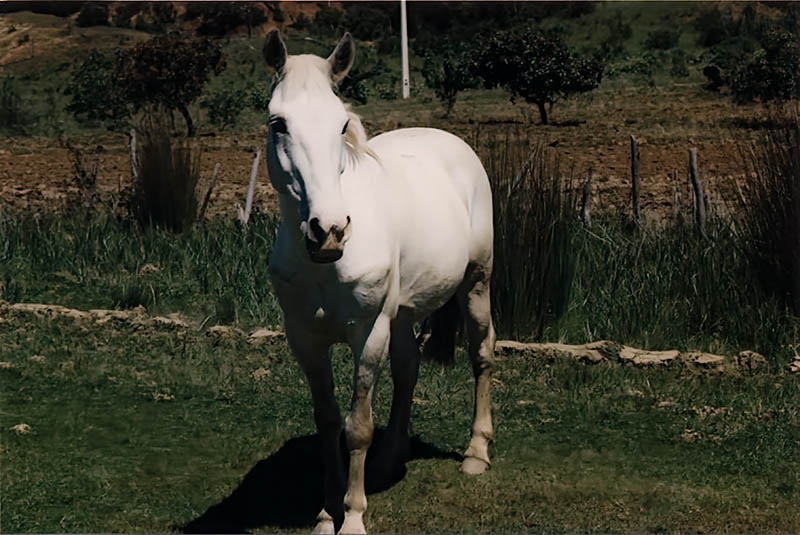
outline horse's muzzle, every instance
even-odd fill
[[[337,261],[342,257],[345,243],[349,239],[350,233],[350,217],[348,216],[346,225],[340,229],[336,224],[326,231],[322,229],[317,218],[314,218],[309,221],[309,226],[310,230],[313,235],[313,239],[307,234],[305,238],[305,242],[311,261],[318,263],[329,263]]]

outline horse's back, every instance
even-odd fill
[[[481,264],[491,269],[493,239],[491,193],[485,170],[471,147],[458,137],[440,130],[427,128],[409,128],[384,133],[370,140],[370,147],[379,157],[387,174],[386,194],[391,202],[391,210],[400,250],[401,301],[410,300],[407,304],[425,313],[442,305],[462,279],[468,264]],[[441,296],[423,305],[420,300],[430,298],[434,293]]]

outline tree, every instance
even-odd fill
[[[762,48],[757,50],[742,64],[734,72],[731,78],[731,91],[736,103],[746,103],[757,99],[763,102],[800,98],[800,90],[798,77],[800,72],[800,48],[791,33],[777,29],[766,31],[762,40]]]
[[[574,94],[591,91],[597,87],[602,79],[603,65],[595,58],[578,56],[570,52],[567,46],[560,37],[533,30],[528,29],[521,31],[500,31],[482,41],[476,59],[476,73],[483,79],[485,87],[502,87],[510,93],[512,103],[519,96],[529,103],[537,104],[542,124],[548,124],[548,110],[555,102]]]
[[[65,109],[70,112],[79,120],[99,121],[103,123],[110,129],[122,129],[130,118],[130,109],[121,88],[117,83],[116,64],[119,60],[120,51],[116,56],[92,49],[86,59],[81,63],[73,68],[65,93],[71,96],[71,100]]]
[[[219,74],[226,66],[220,46],[207,39],[184,40],[177,34],[157,36],[136,45],[121,57],[116,69],[117,81],[126,101],[133,105],[135,111],[148,104],[158,104],[169,110],[176,110],[181,113],[186,123],[188,136],[194,136],[195,130],[188,108],[189,104],[199,97],[203,88],[212,74]]]
[[[455,103],[457,95],[460,91],[478,86],[478,80],[474,73],[473,60],[471,51],[462,47],[456,48],[449,44],[445,44],[437,54],[425,54],[422,72],[427,86],[434,90],[437,97],[446,106],[445,117],[449,116]]]

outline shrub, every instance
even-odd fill
[[[3,78],[0,84],[0,128],[12,130],[17,129],[28,122],[22,108],[22,101],[16,84],[15,77],[8,76]]]
[[[172,231],[179,232],[189,229],[197,217],[197,186],[199,179],[199,151],[193,151],[187,141],[174,142],[170,136],[166,118],[163,114],[158,113],[148,117],[145,121],[138,153],[138,176],[132,187],[130,206],[131,215],[143,226],[155,225]]]
[[[762,42],[762,47],[749,57],[747,61],[736,68],[731,78],[731,90],[736,102],[742,103],[758,100],[763,101],[796,99],[800,94],[799,78],[800,68],[800,47],[791,33],[780,30],[771,30],[766,33]]]
[[[800,123],[796,115],[789,121],[780,114],[774,112],[772,121],[782,126],[766,131],[752,149],[742,149],[746,186],[743,207],[743,216],[738,227],[740,239],[764,287],[770,292],[794,307],[795,314],[800,316]]]
[[[577,222],[576,196],[561,172],[558,157],[542,143],[532,143],[527,139],[508,135],[503,139],[489,135],[479,150],[491,182],[494,199],[494,268],[492,282],[492,305],[499,335],[517,339],[542,337],[547,326],[559,319],[565,311],[570,294],[576,259],[570,244]]]
[[[648,50],[668,50],[677,46],[680,38],[681,30],[678,28],[661,28],[654,31],[649,32],[644,44]]]
[[[79,121],[100,121],[108,128],[114,130],[122,129],[127,125],[130,118],[131,112],[124,94],[118,83],[116,69],[120,58],[121,52],[117,50],[116,57],[92,48],[87,58],[78,64],[73,64],[71,78],[64,93],[72,98],[66,108]]]
[[[251,107],[257,111],[267,113],[270,97],[270,91],[268,85],[263,87],[260,87],[251,89],[249,96],[249,102]]]
[[[225,87],[213,92],[201,101],[201,107],[208,109],[209,120],[214,124],[222,128],[235,126],[237,119],[247,104],[245,89],[236,89],[228,87]]]
[[[674,49],[671,54],[671,65],[670,74],[674,77],[687,77],[689,74],[687,63],[687,53],[681,49]]]

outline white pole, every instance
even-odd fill
[[[410,86],[409,75],[408,50],[407,21],[406,4],[406,0],[401,0],[401,42],[402,64],[402,93],[403,99],[408,99]]]

